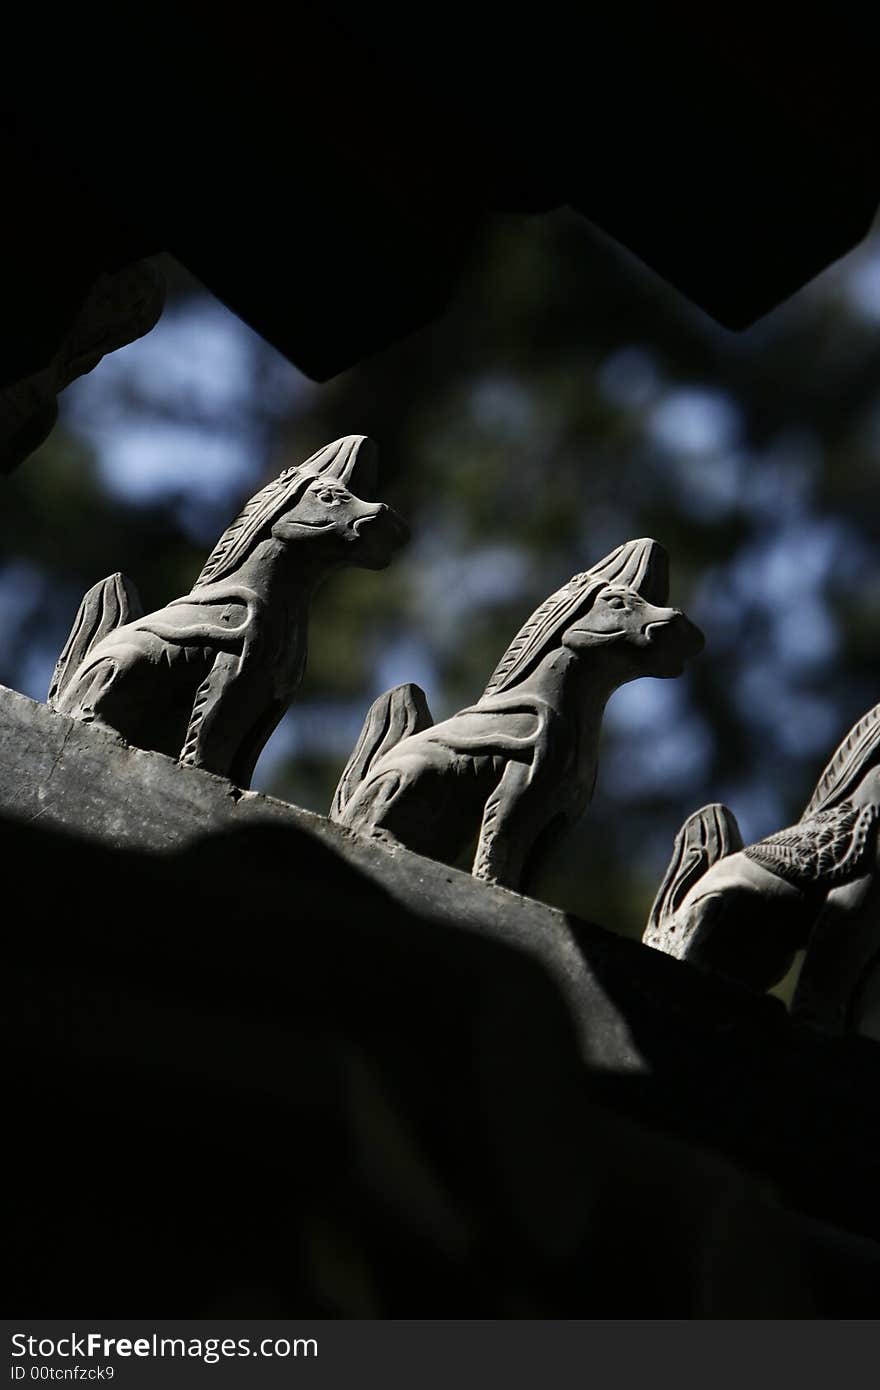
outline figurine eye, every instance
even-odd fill
[[[345,500],[347,494],[342,490],[326,486],[316,490],[316,498],[323,504],[329,506],[334,506]]]
[[[609,597],[606,601],[607,607],[616,610],[621,610],[626,608],[626,600],[621,596],[615,595]]]

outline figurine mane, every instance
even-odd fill
[[[256,542],[281,512],[296,502],[315,475],[305,471],[304,465],[287,469],[253,496],[221,536],[212,550],[193,587],[198,588],[221,579],[234,571],[251,550]]]
[[[484,697],[508,689],[519,682],[537,666],[547,653],[559,646],[561,637],[570,624],[589,610],[598,594],[608,583],[607,579],[587,571],[573,576],[567,584],[548,597],[531,615],[509,645],[492,675],[483,693]]]

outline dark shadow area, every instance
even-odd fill
[[[855,1231],[880,1239],[880,1215],[875,1196],[880,1178],[880,1123],[866,1099],[874,1091],[880,1052],[875,1042],[855,1036],[829,1038],[792,1024],[783,1005],[637,944],[613,938],[610,950],[591,934],[587,948],[591,970],[614,1009],[627,1020],[636,1048],[650,1062],[645,1074],[595,1078],[596,1095],[605,1103],[690,1142],[720,1150],[781,1187],[796,1206]]]
[[[869,1227],[867,1167],[872,1140],[842,1097],[833,1113],[824,1109],[837,1070],[830,1059],[814,1085],[819,1049],[793,1044],[783,1015],[770,1003],[746,1004],[653,952],[586,927],[589,960],[647,1057],[651,1083],[584,1071],[569,1010],[538,961],[476,931],[447,930],[402,908],[308,833],[266,826],[208,838],[182,854],[162,857],[107,849],[9,821],[2,828],[9,872],[7,999],[13,1067],[7,1109],[14,1132],[10,1245],[17,1271],[16,1303],[32,1314],[100,1306],[108,1317],[144,1306],[172,1315],[527,1316],[807,1316],[865,1312],[873,1302],[875,1248],[785,1212],[779,1201],[816,1209],[815,1177],[824,1162],[824,1191],[861,1195]],[[750,1167],[768,1173],[767,1155],[793,1156],[779,1120],[756,1123],[761,1098],[740,1099],[761,1054],[763,1098],[783,1075],[792,1101],[817,1113],[816,1129],[802,1128],[802,1166],[794,1176],[779,1162],[775,1188],[730,1162],[732,1115],[751,1128]],[[836,1139],[818,1151],[820,1113]]]
[[[494,212],[539,212],[569,204],[724,323],[738,329],[753,321],[865,236],[878,203],[876,84],[860,31],[843,19],[732,25],[685,7],[591,12],[586,37],[570,10],[551,4],[527,27],[468,16],[466,35],[457,23],[431,25],[430,39],[416,38],[396,14],[342,5],[297,8],[295,45],[266,43],[273,18],[258,7],[239,25],[178,5],[171,34],[119,15],[111,37],[99,19],[57,17],[51,45],[26,21],[0,109],[0,148],[11,207],[3,233],[7,338],[0,364],[0,383],[38,368],[57,346],[97,274],[167,249],[279,350],[317,379],[325,379],[429,320],[445,306],[480,229]],[[68,190],[78,214],[56,236],[54,198]],[[110,38],[126,62],[106,63],[103,46]]]

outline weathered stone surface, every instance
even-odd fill
[[[166,756],[132,747],[111,730],[77,721],[15,692],[0,689],[0,815],[10,815],[114,849],[176,855],[213,834],[276,828],[291,836],[291,856],[306,853],[315,842],[421,922],[437,924],[466,938],[476,932],[505,942],[543,962],[582,1020],[583,1055],[601,1065],[641,1068],[643,1062],[616,1010],[603,1005],[601,988],[588,970],[573,930],[562,913],[508,891],[475,882],[468,874],[433,863],[401,848],[378,845],[331,823],[325,818],[261,794],[242,790],[226,779],[179,765]],[[290,931],[297,929],[296,868],[291,865]],[[327,896],[332,916],[341,908],[328,881]],[[238,882],[236,890],[258,892],[259,885]]]
[[[877,1207],[877,1134],[863,1101],[878,1072],[873,1054],[803,1051],[776,1002],[756,999],[640,946],[402,850],[383,850],[313,816],[146,751],[10,692],[0,692],[0,834],[5,852],[4,1054],[13,1060],[4,1100],[17,1125],[8,1180],[17,1197],[7,1234],[23,1305],[49,1313],[72,1289],[118,1315],[162,1289],[163,1308],[178,1315],[535,1316],[870,1316],[877,1312],[877,1248],[785,1210],[778,1197],[856,1229],[872,1229]]]
[[[629,541],[549,596],[533,613],[509,645],[478,702],[437,725],[432,724],[423,692],[407,684],[378,698],[336,791],[331,814],[340,824],[453,864],[471,864],[474,877],[518,889],[543,835],[578,819],[591,799],[597,772],[600,728],[607,701],[616,688],[644,676],[676,676],[703,645],[702,633],[678,610],[667,607],[668,561],[664,549],[651,539]]]
[[[55,671],[48,698],[52,706],[81,720],[98,722],[121,732],[131,743],[176,757],[185,764],[228,776],[247,788],[260,753],[300,685],[305,670],[309,608],[315,589],[330,572],[348,565],[383,569],[408,533],[403,521],[386,504],[362,502],[351,489],[375,486],[375,450],[364,436],[347,436],[318,451],[301,466],[288,469],[256,494],[222,535],[188,594],[155,613],[144,614],[131,584],[119,573],[92,587],[85,596]]]
[[[84,856],[90,844],[112,866],[114,855],[133,855],[146,872],[170,884],[196,876],[204,901],[235,902],[237,912],[271,916],[278,951],[316,951],[341,932],[372,940],[390,930],[425,962],[408,986],[419,999],[430,983],[430,953],[476,955],[485,949],[537,969],[562,1002],[579,1056],[594,1072],[591,1086],[669,1128],[760,1162],[773,1150],[768,1169],[810,1184],[808,1122],[795,1111],[810,1097],[816,1163],[848,1163],[854,1192],[856,1169],[875,1169],[880,1150],[868,1136],[877,1116],[866,1110],[866,1092],[876,1085],[879,1058],[872,1042],[848,1038],[827,1043],[790,1027],[783,1006],[550,908],[399,848],[383,847],[307,812],[131,746],[110,731],[71,719],[11,691],[2,691],[0,706],[0,814],[9,822],[73,838]],[[123,935],[139,904],[126,898],[100,906],[110,935]],[[179,943],[196,930],[169,901],[161,913],[149,903],[149,933],[155,935],[167,909]],[[265,969],[265,954],[252,939],[238,946],[238,970]],[[346,999],[366,979],[340,959],[333,983]],[[847,1206],[848,1193],[841,1187],[835,1197]]]

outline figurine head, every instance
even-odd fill
[[[327,565],[349,564],[370,568],[384,568],[395,550],[406,540],[409,532],[401,517],[384,504],[363,502],[354,490],[370,492],[376,485],[376,449],[366,436],[347,436],[323,448],[298,467],[287,469],[252,498],[216,544],[194,587],[214,583],[234,572],[258,543],[271,535],[280,541],[306,545],[308,562]]]
[[[686,660],[698,654],[704,644],[703,634],[680,610],[651,604],[632,587],[610,584],[593,591],[591,604],[562,634],[562,645],[576,652],[614,645],[623,680],[648,675],[669,677],[681,675]]]
[[[364,503],[342,483],[325,475],[318,475],[309,481],[291,506],[280,515],[271,526],[271,535],[282,542],[309,545],[309,557],[328,565],[343,564],[380,570],[389,564],[394,552],[408,538],[408,529],[402,518],[384,503]]]

